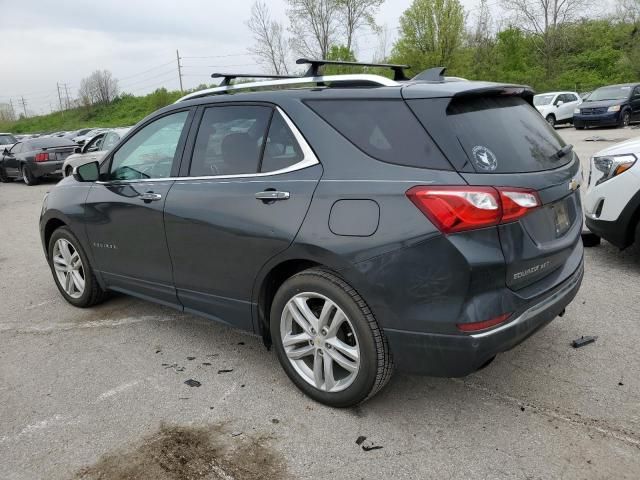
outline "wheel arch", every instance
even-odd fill
[[[64,221],[57,217],[52,217],[46,221],[43,230],[43,245],[45,250],[45,254],[48,260],[49,252],[49,244],[51,237],[56,230],[67,225]]]
[[[271,341],[269,330],[270,312],[273,297],[282,284],[293,275],[307,269],[317,267],[325,268],[339,274],[352,267],[345,259],[321,247],[306,245],[295,245],[273,258],[264,265],[256,277],[252,293],[252,312],[255,332],[263,338],[265,346],[270,347]]]

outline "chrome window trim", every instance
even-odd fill
[[[210,88],[191,93],[184,96],[174,102],[176,104],[191,99],[237,90],[244,90],[253,88],[302,84],[317,84],[325,82],[352,82],[356,81],[367,82],[379,86],[400,86],[401,84],[395,81],[379,75],[367,74],[348,74],[344,75],[331,75],[311,77],[297,77],[286,79],[272,80],[244,83]]]
[[[264,177],[283,174],[304,169],[320,163],[318,159],[308,143],[296,126],[280,107],[276,105],[275,110],[284,118],[285,122],[293,134],[301,149],[303,154],[302,160],[288,167],[274,171],[245,174],[222,175],[200,176],[189,176],[167,177],[148,179],[121,180],[103,181],[97,181],[94,183],[105,185],[125,184],[155,182],[162,182],[192,180],[208,180],[227,179]]]

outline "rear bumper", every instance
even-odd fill
[[[33,175],[37,177],[50,176],[62,176],[62,168],[64,161],[50,161],[46,162],[37,162],[29,163],[29,167]]]
[[[594,115],[590,115],[574,114],[573,121],[574,126],[606,126],[617,125],[619,122],[619,112],[613,112],[611,113],[600,114]]]
[[[552,290],[530,302],[525,309],[515,314],[512,320],[506,324],[489,331],[466,335],[457,335],[411,332],[388,328],[384,330],[394,357],[394,362],[399,371],[416,374],[447,377],[461,377],[474,372],[497,354],[513,348],[558,316],[573,299],[580,287],[583,276],[583,259],[578,268],[569,278]]]

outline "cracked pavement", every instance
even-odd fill
[[[586,272],[583,286],[566,314],[513,350],[499,356],[489,367],[464,379],[435,379],[396,374],[387,387],[372,400],[355,409],[335,410],[314,403],[299,392],[281,370],[273,353],[265,351],[261,340],[215,323],[120,295],[98,307],[82,311],[66,304],[58,293],[43,256],[37,226],[42,196],[54,183],[31,187],[18,182],[0,185],[0,479],[70,479],[84,467],[95,464],[102,455],[134,448],[141,439],[158,431],[163,424],[200,427],[223,425],[229,442],[255,435],[284,462],[287,477],[312,479],[407,478],[568,478],[640,478],[640,247],[621,252],[607,243],[586,251]],[[640,135],[636,129],[579,132],[565,127],[558,132],[575,145],[586,167],[589,155],[609,143],[582,141],[593,134],[619,139]],[[596,343],[575,350],[568,344],[581,335],[598,335]],[[355,441],[361,435],[384,448],[364,452]],[[183,384],[189,378],[202,383],[197,389]]]

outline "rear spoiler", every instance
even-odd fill
[[[466,90],[455,93],[452,98],[459,98],[479,96],[518,96],[522,98],[530,104],[533,105],[533,97],[535,92],[531,87],[522,85],[493,85],[479,88]]]

